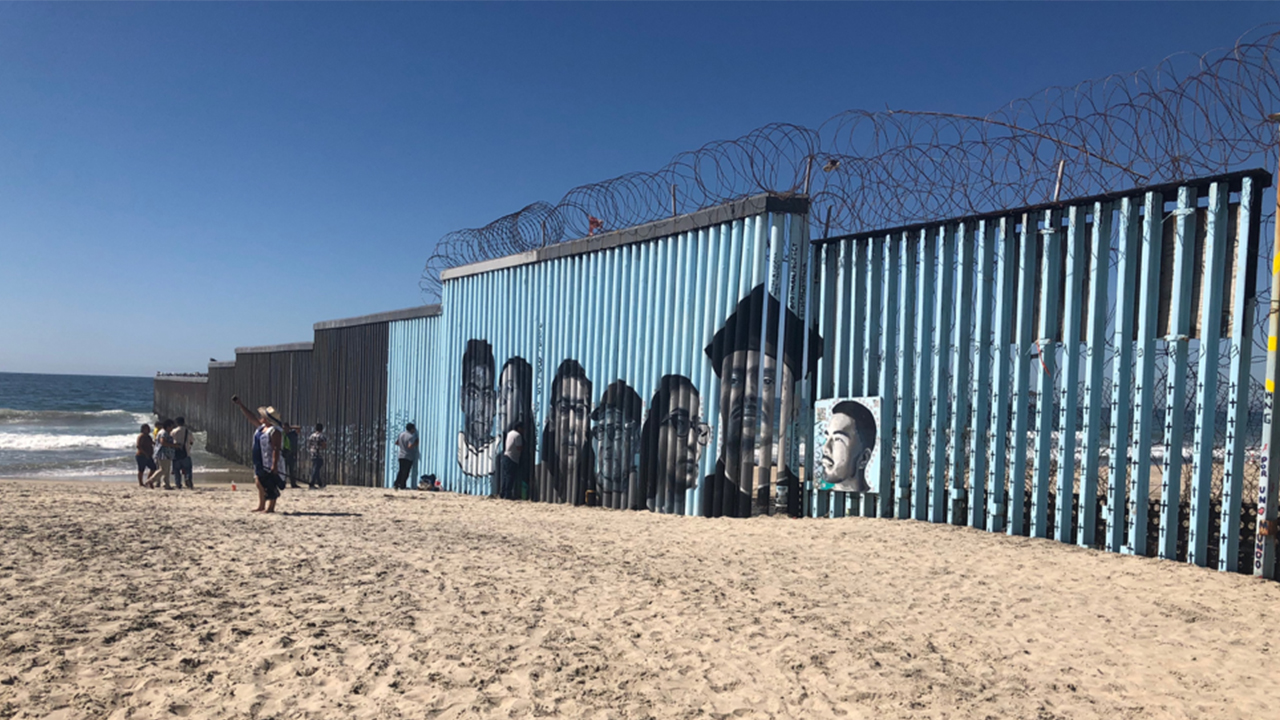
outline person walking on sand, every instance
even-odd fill
[[[274,513],[276,501],[279,497],[285,483],[278,473],[282,469],[281,458],[282,434],[280,427],[283,423],[273,406],[258,407],[256,415],[245,406],[236,395],[231,400],[256,427],[253,437],[252,457],[259,498],[259,505],[253,512]]]
[[[411,473],[414,464],[418,458],[418,435],[414,423],[407,423],[405,431],[400,434],[395,443],[398,453],[399,467],[393,489],[407,489],[407,481]]]
[[[157,469],[153,456],[154,452],[154,442],[151,435],[151,427],[147,424],[141,424],[140,433],[135,441],[136,453],[135,457],[138,470],[138,482],[140,487],[147,488],[151,486],[144,479],[148,473]]]
[[[185,419],[180,416],[174,420],[175,428],[172,433],[172,439],[174,446],[174,455],[172,467],[175,485],[178,489],[182,489],[183,478],[185,474],[187,489],[193,489],[192,468],[192,460],[190,455],[194,442],[193,435],[189,428],[185,426]]]
[[[324,482],[321,474],[324,464],[323,453],[327,446],[327,437],[323,432],[324,428],[323,424],[317,423],[312,434],[307,438],[307,446],[311,463],[311,473],[308,488],[323,488]]]
[[[152,472],[148,479],[148,486],[154,488],[158,476],[163,483],[164,490],[173,490],[170,480],[175,450],[172,435],[173,421],[166,419],[159,424],[160,430],[155,439],[155,458],[158,468]]]

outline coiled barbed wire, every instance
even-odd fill
[[[439,299],[441,270],[587,236],[590,216],[602,220],[604,231],[620,229],[766,192],[801,193],[808,179],[812,218],[824,222],[830,208],[830,227],[815,226],[815,232],[851,233],[1051,201],[1061,161],[1064,170],[1059,193],[1063,199],[1220,173],[1245,166],[1271,168],[1276,162],[1276,129],[1265,117],[1280,108],[1280,25],[1272,24],[1246,32],[1233,47],[1197,56],[1181,52],[1149,69],[1087,81],[1073,87],[1053,87],[980,117],[930,111],[846,111],[812,129],[785,123],[765,125],[735,140],[718,141],[679,155],[656,172],[637,172],[572,189],[555,205],[539,201],[481,227],[450,232],[438,242],[425,267],[419,286],[429,302]]]

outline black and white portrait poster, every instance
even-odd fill
[[[876,441],[880,417],[880,397],[855,397],[820,400],[815,403],[814,445],[816,453],[815,486],[820,490],[867,493],[873,490],[873,479],[879,476],[879,455]]]

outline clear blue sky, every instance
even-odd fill
[[[1152,65],[1170,53],[1227,46],[1250,27],[1280,18],[1273,4],[475,4],[16,4],[0,4],[0,371],[146,375],[156,371],[203,371],[208,358],[230,359],[235,346],[310,340],[313,322],[421,304],[417,278],[436,240],[449,230],[478,226],[536,200],[556,201],[572,186],[662,165],[677,153],[775,121],[814,125],[844,109],[924,109],[980,114],[1042,88]]]

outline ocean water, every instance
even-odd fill
[[[156,419],[152,412],[153,378],[11,373],[0,372],[0,477],[90,477],[112,480],[136,479],[134,440],[142,423],[154,424]],[[231,464],[204,451],[204,433],[196,433],[192,457],[196,472],[226,472]]]

